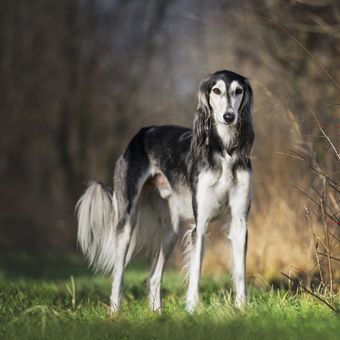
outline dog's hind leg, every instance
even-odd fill
[[[132,232],[132,227],[131,220],[129,217],[121,230],[117,232],[116,249],[115,268],[114,266],[113,276],[112,291],[110,301],[111,299],[111,313],[117,312],[120,305],[122,296],[123,284],[123,278],[127,253],[129,246],[131,238]]]
[[[173,250],[177,240],[178,236],[178,231],[179,221],[177,215],[170,216],[169,208],[167,212],[163,211],[161,212],[162,216],[160,216],[161,224],[161,230],[160,228],[161,235],[159,239],[159,245],[156,251],[152,266],[150,277],[148,282],[149,290],[149,305],[151,310],[160,312],[162,307],[161,292],[161,286],[164,269],[167,260],[171,254]],[[167,200],[162,202],[168,206]]]
[[[162,237],[161,245],[153,262],[152,267],[151,274],[149,280],[149,305],[151,310],[156,311],[160,311],[162,307],[161,296],[161,286],[164,269],[165,264],[168,258],[171,254],[177,239],[178,234],[173,231],[171,231]]]
[[[123,286],[123,278],[125,266],[127,263],[127,257],[133,231],[136,225],[138,200],[141,189],[147,177],[148,171],[148,162],[143,158],[138,161],[135,157],[135,162],[139,161],[140,167],[134,168],[133,155],[135,147],[130,145],[122,157],[118,160],[115,168],[114,181],[114,189],[117,200],[118,221],[115,232],[116,236],[115,259],[113,274],[113,278],[111,298],[111,312],[117,312],[121,301]]]

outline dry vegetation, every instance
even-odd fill
[[[0,150],[1,205],[0,218],[0,244],[3,249],[47,250],[75,249],[74,203],[85,180],[96,177],[111,184],[113,162],[134,133],[143,125],[173,123],[191,126],[196,103],[195,93],[201,78],[218,69],[227,68],[250,77],[255,93],[254,119],[256,130],[256,141],[253,153],[254,177],[254,197],[251,215],[248,263],[250,276],[256,280],[280,278],[280,271],[311,281],[321,278],[326,285],[330,283],[330,263],[334,290],[339,276],[340,249],[339,242],[339,161],[334,153],[339,150],[340,6],[337,0],[264,1],[213,1],[209,2],[152,0],[146,5],[140,1],[38,1],[33,3],[14,1],[1,5],[0,17],[1,33],[0,99],[2,116]],[[209,247],[204,267],[205,272],[218,273],[228,268],[229,256],[225,248],[225,237],[212,231],[213,247]],[[316,122],[313,111],[334,146],[334,150]],[[322,171],[321,176],[312,169],[311,165]],[[315,205],[308,196],[318,201]],[[315,241],[311,229],[315,230]]]

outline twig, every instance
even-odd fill
[[[301,193],[309,198],[315,205],[319,206],[318,202],[317,201],[316,202],[314,198],[304,191],[295,185],[292,185],[292,187]]]
[[[293,150],[290,150],[291,153],[277,152],[277,153],[291,157],[304,161],[306,164],[307,162],[308,167],[314,171],[323,178],[326,178],[327,182],[332,186],[335,191],[340,192],[335,186],[336,186],[340,187],[340,185],[335,181],[323,173],[308,162],[308,160],[300,154],[297,152]]]
[[[294,150],[288,150],[290,151],[290,155],[289,153],[285,153],[285,155],[292,157],[297,158],[305,162],[309,167],[311,169],[321,176],[321,178],[326,178],[328,182],[332,182],[335,185],[339,187],[340,187],[340,184],[335,181],[325,174],[319,169],[318,169],[314,166],[302,155]],[[282,154],[284,154],[283,152]]]
[[[309,215],[309,211],[307,207],[305,207],[306,215],[307,221],[308,219],[308,224],[311,230],[313,237],[314,246],[314,250],[316,257],[318,267],[320,276],[321,282],[324,282],[320,262],[318,250],[318,244],[316,240],[316,237],[315,232],[311,223],[310,217]]]
[[[291,186],[298,191],[303,194],[307,197],[318,207],[319,207],[319,203],[311,196],[304,191],[298,187],[294,185]],[[328,213],[328,211],[325,211],[325,216],[326,214],[328,218],[337,223],[336,220],[336,216],[329,207],[328,207],[331,212],[331,214]],[[319,218],[321,217],[319,216],[315,215]]]
[[[270,17],[264,16],[258,16],[262,19],[269,22],[274,26],[275,26],[290,37],[297,44],[303,49],[305,53],[309,55],[311,58],[321,69],[327,76],[338,90],[340,90],[340,86],[330,72],[323,66],[321,62],[319,62],[309,50],[295,37],[282,25],[276,21],[276,20]]]
[[[330,230],[329,233],[336,241],[340,243],[340,239],[334,235]]]
[[[316,115],[312,109],[310,107],[310,110],[315,119],[320,130],[331,146],[335,153],[339,161],[340,161],[340,153],[339,153],[330,139],[321,126],[321,125]]]
[[[339,261],[340,263],[340,258],[337,258],[333,256],[330,256],[330,259],[337,261]],[[320,252],[318,252],[318,254],[324,256],[329,256],[327,254]]]
[[[275,153],[288,156],[302,160],[305,160],[300,156],[298,156],[288,153],[278,151]]]
[[[327,255],[329,271],[330,285],[331,292],[332,290],[333,292],[333,276],[332,265],[330,257],[330,239],[328,227],[325,217],[324,204],[323,205],[324,199],[325,198],[321,198],[320,200],[320,204],[322,213],[322,219],[325,231],[325,233],[327,245],[326,251]]]
[[[334,222],[336,223],[337,219],[337,215],[336,212],[334,212],[327,202],[324,201],[324,203],[326,207],[329,211],[329,212],[328,214],[326,210],[326,215]],[[321,196],[319,192],[312,186],[313,187],[311,187],[314,192],[320,197]],[[333,216],[330,216],[331,215]]]
[[[295,278],[290,277],[286,274],[282,272],[280,273],[289,280],[293,281],[296,285],[303,289],[303,290],[317,299],[323,303],[335,312],[338,313],[340,312],[338,308],[335,307],[322,298],[318,295],[314,293],[306,287],[303,285]]]
[[[323,247],[326,251],[327,253],[327,247],[323,240],[322,240],[320,236],[318,236],[318,238]]]

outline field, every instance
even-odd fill
[[[78,256],[53,256],[37,259],[21,255],[2,257],[0,273],[0,339],[37,339],[41,338],[56,339],[188,339],[310,339],[339,339],[340,329],[340,316],[310,296],[299,292],[292,293],[280,288],[275,288],[264,283],[261,288],[249,286],[249,304],[244,311],[235,310],[231,303],[230,280],[227,275],[216,278],[203,277],[201,282],[202,302],[197,312],[192,316],[185,312],[183,303],[186,285],[181,274],[170,268],[166,271],[163,286],[164,310],[161,316],[148,311],[145,286],[148,266],[141,263],[133,263],[126,272],[125,298],[121,312],[112,318],[108,313],[108,299],[110,291],[110,280],[90,272],[83,261]],[[339,304],[340,298],[333,298],[332,303]]]

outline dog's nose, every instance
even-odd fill
[[[228,112],[224,114],[223,117],[224,121],[229,124],[233,122],[235,118],[235,114],[230,112]]]

